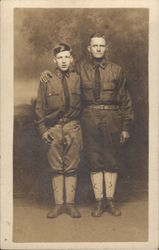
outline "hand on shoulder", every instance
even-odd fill
[[[53,77],[52,73],[48,70],[44,70],[46,71],[43,71],[40,77],[40,82],[44,83],[48,83],[49,80],[51,80],[49,79]]]

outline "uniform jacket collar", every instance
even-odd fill
[[[62,79],[63,75],[63,73],[60,69],[56,68],[55,70],[55,74],[56,74],[58,78]],[[70,70],[69,70],[65,72],[65,75],[68,79],[70,76]]]
[[[107,63],[105,58],[101,59],[103,60],[98,60],[93,58],[91,62],[93,68],[94,70],[97,65],[98,65],[103,69],[105,69]]]

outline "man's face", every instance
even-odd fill
[[[54,58],[54,61],[59,69],[62,71],[66,71],[68,70],[70,65],[73,60],[73,59],[69,51],[61,51],[63,52],[59,52]]]
[[[92,55],[95,58],[99,58],[99,59],[104,57],[106,49],[106,42],[104,38],[102,37],[93,37],[90,42],[90,45],[88,46],[88,50]]]

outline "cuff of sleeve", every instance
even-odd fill
[[[40,135],[44,134],[48,129],[47,128],[45,125],[46,124],[41,124],[43,123],[39,124],[39,131]]]
[[[129,130],[129,125],[127,124],[123,124],[122,129],[122,131],[126,131],[129,132],[130,128]]]

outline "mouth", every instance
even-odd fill
[[[103,54],[101,53],[96,53],[95,56],[99,57],[103,57]]]

